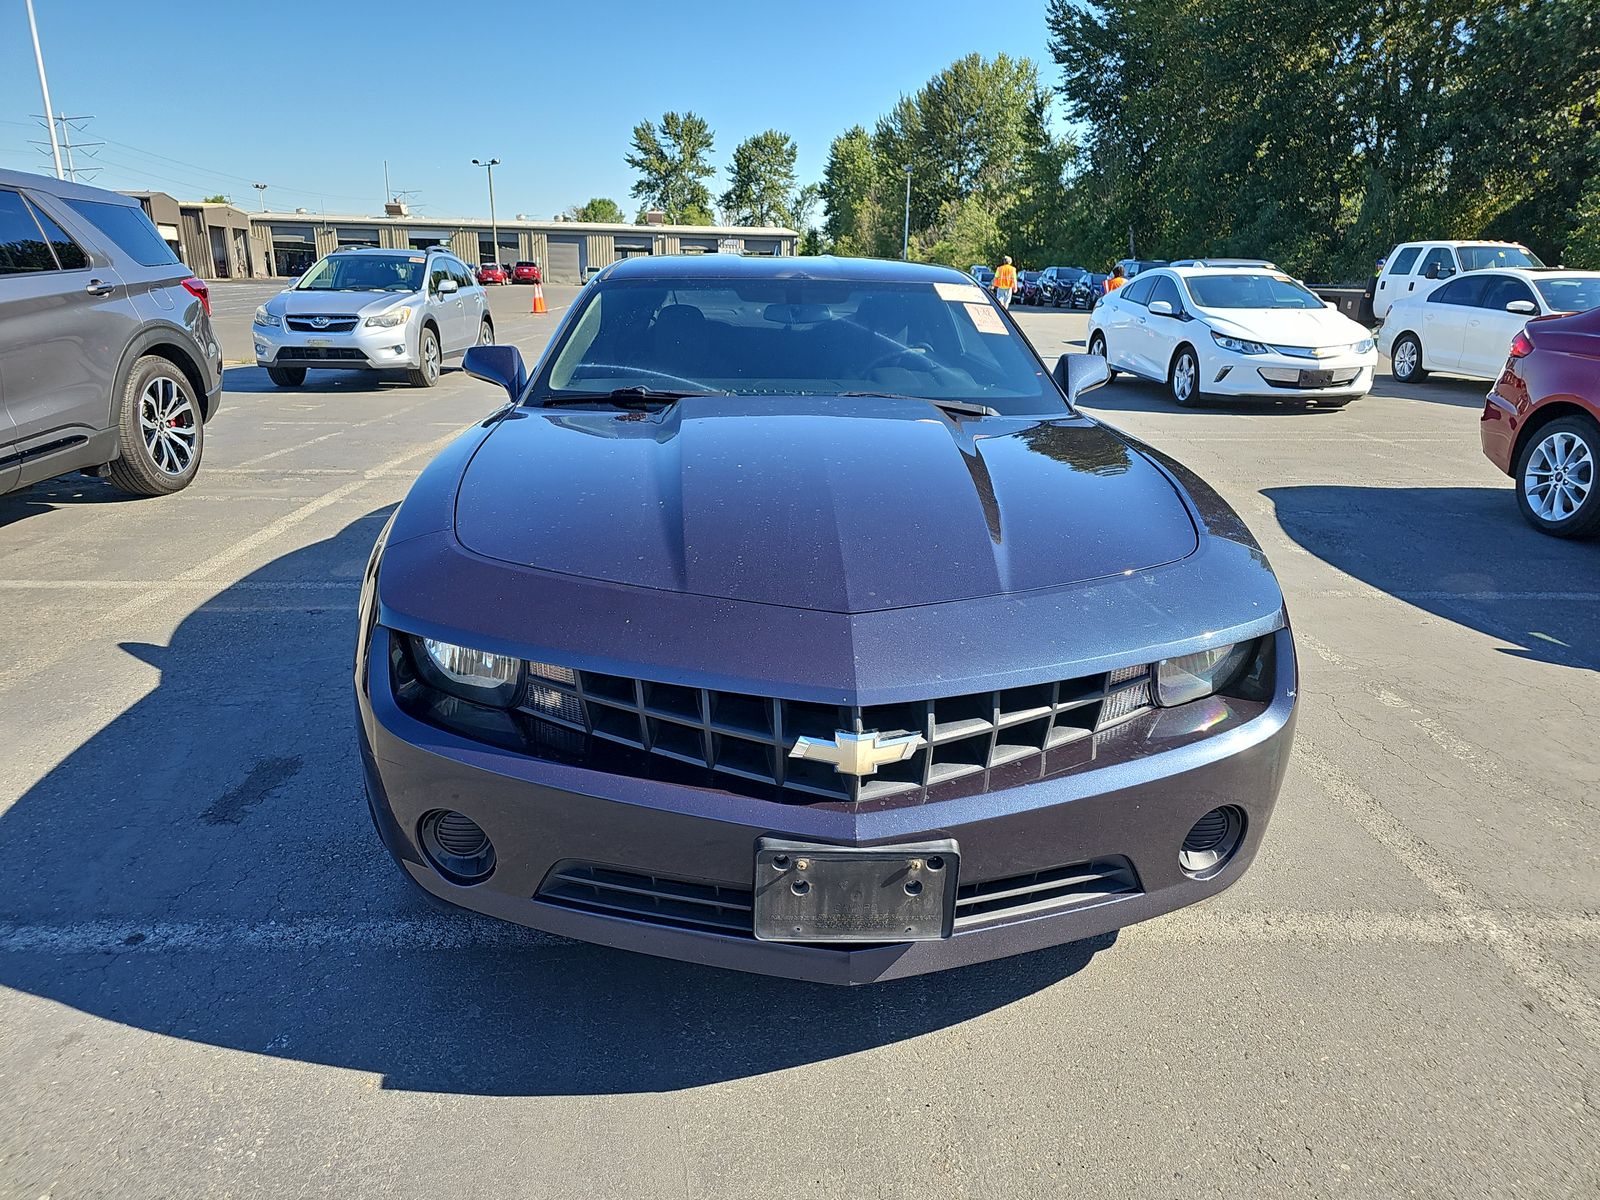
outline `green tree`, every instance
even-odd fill
[[[624,223],[626,219],[622,209],[614,200],[604,197],[596,197],[581,205],[571,207],[567,211],[567,216],[576,221],[599,223]]]
[[[209,204],[231,204],[232,202],[228,196],[220,193],[203,198],[202,203]]]
[[[830,146],[823,179],[819,189],[825,212],[822,228],[826,238],[837,253],[845,255],[865,255],[873,243],[879,213],[874,194],[878,170],[873,139],[862,126],[856,125],[834,139]]]
[[[797,148],[793,139],[777,130],[770,129],[747,138],[734,148],[729,172],[730,186],[719,199],[725,222],[736,225],[776,226],[790,218],[796,185],[795,166]]]
[[[659,128],[647,119],[633,128],[632,151],[625,160],[639,175],[630,192],[647,207],[664,210],[668,223],[709,225],[715,223],[711,211],[711,196],[705,181],[716,173],[708,160],[713,148],[713,135],[706,121],[693,113],[666,112]]]

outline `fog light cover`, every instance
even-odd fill
[[[1245,642],[1206,650],[1161,661],[1156,668],[1156,702],[1163,707],[1172,707],[1211,695],[1232,683],[1245,667],[1255,643]]]
[[[430,861],[451,882],[461,885],[470,885],[486,879],[493,871],[496,857],[492,843],[480,826],[465,814],[451,810],[435,810],[424,815],[419,827],[419,840]]]

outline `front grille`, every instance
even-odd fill
[[[957,928],[984,923],[1043,915],[1060,909],[1142,894],[1142,889],[1131,863],[1124,857],[1112,857],[958,888],[955,922]]]
[[[640,873],[590,863],[563,861],[553,868],[538,891],[537,899],[567,908],[682,929],[753,938],[753,892],[747,889]],[[1029,918],[1142,894],[1142,888],[1129,859],[1115,856],[975,884],[958,886],[955,929]]]
[[[592,759],[598,743],[698,768],[775,791],[777,799],[805,803],[818,799],[860,803],[966,781],[980,791],[987,771],[1040,756],[1150,708],[1149,668],[1137,667],[1075,679],[890,705],[850,706],[806,702],[684,686],[534,663],[522,708],[538,740],[567,755],[586,744]],[[798,738],[809,737],[832,743],[838,731],[922,738],[911,757],[861,777],[838,773],[829,762],[791,757]],[[604,769],[638,775],[637,754],[623,754]]]
[[[1309,370],[1263,367],[1258,369],[1258,373],[1264,381],[1273,387],[1287,389],[1313,389],[1345,385],[1353,382],[1360,375],[1360,368],[1343,368],[1335,370]]]
[[[351,360],[366,361],[366,355],[361,349],[342,347],[317,347],[301,346],[280,348],[276,361],[344,361]]]
[[[352,316],[342,316],[328,315],[324,316],[305,315],[284,317],[287,329],[303,332],[328,332],[332,333],[349,332],[355,328],[359,318]],[[314,324],[315,321],[323,321],[325,324]]]
[[[552,869],[538,892],[538,899],[566,907],[675,927],[753,937],[752,891],[638,873],[588,863],[562,862]]]

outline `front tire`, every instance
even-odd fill
[[[293,388],[303,385],[308,369],[301,367],[292,368],[291,367],[267,367],[269,378],[274,385],[283,388]]]
[[[1423,367],[1422,348],[1419,340],[1414,334],[1406,333],[1396,339],[1392,349],[1391,360],[1391,368],[1394,379],[1402,383],[1419,383],[1426,379],[1428,373]]]
[[[1202,401],[1200,387],[1200,369],[1196,352],[1190,346],[1182,346],[1174,357],[1169,370],[1168,386],[1171,399],[1180,407],[1195,407]]]
[[[204,429],[200,409],[190,382],[179,367],[166,358],[149,354],[135,361],[123,394],[119,423],[120,457],[108,465],[108,477],[117,488],[136,496],[170,495],[188,486],[196,474],[203,452]]]
[[[1106,359],[1108,365],[1109,381],[1114,381],[1117,376],[1118,372],[1110,366],[1105,337],[1101,332],[1097,331],[1091,336],[1088,346],[1088,353]]]
[[[440,377],[442,362],[438,334],[430,324],[423,327],[419,337],[419,367],[408,369],[408,382],[414,387],[431,388],[436,385]]]
[[[491,322],[486,318],[480,322],[480,330],[477,344],[481,346],[486,346],[493,345],[495,340],[493,327]]]
[[[1558,418],[1537,430],[1520,453],[1514,477],[1519,507],[1526,521],[1540,532],[1562,538],[1588,537],[1600,530],[1600,426],[1583,415]]]

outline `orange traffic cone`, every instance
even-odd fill
[[[531,313],[535,315],[544,314],[548,311],[542,289],[541,283],[535,281]]]

